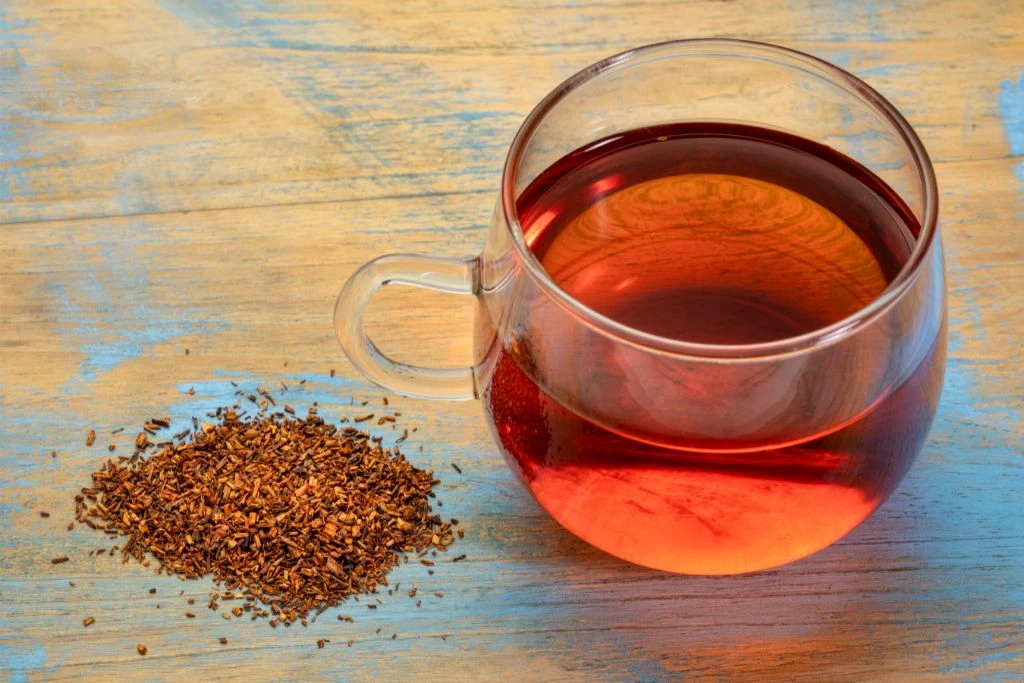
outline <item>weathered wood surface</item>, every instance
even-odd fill
[[[0,674],[15,681],[43,678],[482,678],[655,680],[687,677],[849,679],[1024,677],[1024,377],[1021,373],[1024,275],[1024,4],[1017,2],[615,2],[329,2],[325,0],[6,0],[0,7]],[[338,622],[335,609],[305,630],[223,619],[209,611],[184,620],[185,597],[206,595],[208,582],[182,582],[87,552],[103,544],[95,533],[65,530],[75,492],[105,455],[108,432],[167,412],[179,420],[229,400],[235,387],[307,380],[297,404],[319,400],[334,416],[346,413],[349,396],[376,401],[381,396],[339,356],[328,314],[342,279],[368,257],[397,250],[463,255],[477,250],[493,201],[504,151],[528,109],[562,78],[603,55],[657,40],[711,35],[766,40],[808,50],[854,70],[887,95],[917,127],[937,164],[950,281],[951,359],[939,415],[926,449],[897,495],[849,538],[805,561],[754,576],[712,579],[671,576],[628,566],[575,541],[542,514],[497,457],[478,405],[398,399],[405,424],[420,426],[407,452],[440,473],[445,512],[463,520],[465,563],[400,567],[393,580],[446,594],[422,604],[393,595],[374,614],[353,603],[354,624]],[[377,303],[407,306],[405,315],[374,323],[386,347],[414,360],[453,361],[468,355],[470,310],[436,314],[451,301],[407,291]],[[91,450],[82,443],[90,427],[101,436]]]

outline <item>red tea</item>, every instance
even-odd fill
[[[640,129],[595,142],[554,163],[523,192],[517,206],[526,241],[542,265],[562,289],[591,310],[637,330],[682,341],[729,345],[768,342],[812,332],[850,316],[879,296],[909,257],[920,228],[915,218],[888,186],[862,166],[829,148],[777,131],[732,124],[689,123]],[[730,452],[728,444],[698,452],[636,441],[601,428],[563,406],[538,386],[505,350],[483,395],[504,454],[541,505],[565,527],[588,542],[626,560],[666,570],[710,574],[745,572],[781,564],[823,548],[864,520],[898,484],[924,441],[941,385],[945,344],[940,338],[908,380],[853,423],[822,437],[812,434],[796,445]]]

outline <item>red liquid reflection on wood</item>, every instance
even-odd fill
[[[519,211],[530,248],[560,286],[591,309],[637,329],[682,340],[721,344],[762,343],[812,331],[851,315],[882,293],[909,255],[919,226],[883,183],[843,156],[787,135],[742,126],[687,124],[633,132],[570,154],[539,177],[520,198]],[[786,448],[740,453],[696,453],[657,447],[608,432],[573,413],[543,392],[505,350],[483,395],[504,454],[542,506],[565,527],[588,542],[626,560],[671,571],[716,574],[752,571],[788,562],[827,546],[865,519],[897,486],[923,443],[934,411],[944,364],[944,340],[938,340],[908,380],[853,423],[829,435]]]

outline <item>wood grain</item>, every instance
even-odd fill
[[[356,2],[243,0],[12,0],[0,5],[0,675],[13,679],[422,678],[567,680],[778,679],[1011,679],[1024,676],[1024,469],[1024,355],[1024,5],[1018,2],[613,2]],[[601,56],[654,40],[711,35],[767,40],[810,51],[856,72],[888,96],[916,126],[937,165],[950,287],[951,359],[940,411],[926,449],[896,496],[847,539],[803,562],[752,576],[709,579],[666,575],[626,565],[578,542],[545,517],[497,457],[478,404],[393,399],[408,426],[419,426],[406,452],[439,473],[444,512],[464,522],[463,563],[400,567],[393,580],[446,596],[416,605],[403,594],[389,596],[375,613],[356,603],[325,613],[315,625],[278,630],[200,610],[197,619],[183,619],[187,596],[203,598],[210,584],[179,581],[87,552],[105,543],[87,530],[66,531],[74,493],[105,455],[110,430],[168,413],[179,422],[230,399],[234,386],[290,384],[297,404],[320,403],[332,417],[347,414],[349,402],[381,398],[340,356],[329,320],[333,297],[348,273],[374,255],[398,250],[468,256],[479,250],[507,146],[526,112],[557,82]],[[371,330],[388,350],[417,362],[456,363],[469,354],[470,309],[428,294],[399,291],[373,304]],[[96,446],[83,445],[89,428],[99,433]]]

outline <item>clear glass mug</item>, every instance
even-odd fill
[[[482,399],[499,450],[539,503],[563,526],[588,542],[628,561],[668,571],[697,574],[735,574],[780,565],[822,549],[857,526],[895,490],[923,444],[938,402],[945,364],[946,308],[943,257],[937,222],[937,187],[930,160],[915,132],[889,102],[859,79],[815,57],[771,45],[731,40],[688,40],[651,45],[610,57],[577,73],[552,91],[528,116],[511,145],[504,168],[499,198],[481,255],[463,260],[398,254],[376,258],[353,274],[338,296],[334,317],[337,338],[353,365],[374,382],[403,395],[443,399]],[[530,249],[517,209],[522,193],[550,165],[593,141],[658,123],[687,122],[739,122],[793,134],[845,154],[884,181],[920,226],[905,262],[878,297],[847,317],[812,332],[762,343],[718,345],[663,337],[625,325],[581,303],[556,283]],[[475,360],[470,368],[426,368],[405,364],[383,355],[362,329],[366,305],[378,288],[397,283],[476,297]]]

